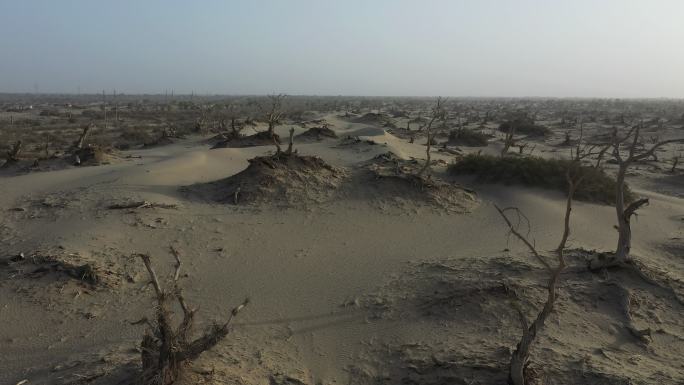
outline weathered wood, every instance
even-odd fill
[[[82,149],[89,134],[91,130],[92,125],[90,124],[86,126],[85,126],[79,138],[75,144],[75,148],[78,149]]]
[[[529,363],[530,349],[539,331],[543,329],[547,319],[553,310],[557,296],[556,291],[561,274],[566,266],[564,253],[570,233],[570,220],[574,195],[583,178],[581,175],[571,175],[571,170],[567,170],[566,177],[568,184],[568,190],[564,220],[564,230],[556,252],[559,264],[553,269],[540,254],[535,247],[516,227],[506,215],[506,211],[515,211],[522,216],[518,208],[501,209],[495,205],[497,210],[505,221],[511,233],[523,242],[551,274],[547,286],[547,298],[545,304],[533,322],[529,324],[523,311],[518,307],[516,308],[521,322],[523,333],[511,357],[508,381],[509,385],[525,385],[529,383],[525,375],[525,369]]]
[[[144,201],[132,201],[134,202],[121,203],[113,204],[106,207],[109,209],[115,210],[118,209],[131,209],[154,208],[177,209],[179,205],[173,204],[159,203]]]
[[[625,201],[624,192],[626,175],[629,168],[633,163],[646,159],[654,155],[657,149],[667,144],[674,143],[684,143],[684,138],[660,141],[654,140],[655,143],[646,149],[640,142],[641,138],[641,130],[643,127],[643,122],[639,122],[630,129],[625,136],[620,136],[616,127],[613,131],[611,144],[613,158],[618,165],[618,170],[616,180],[616,201],[615,208],[618,225],[618,239],[613,262],[618,264],[626,262],[630,257],[632,232],[631,234],[630,219],[639,208],[648,203],[647,199],[641,199],[633,203],[625,209]],[[621,150],[624,143],[628,143],[627,148],[627,156],[622,156]]]
[[[21,152],[22,146],[22,140],[18,140],[7,153],[6,160],[7,163],[13,163],[18,161],[19,153]]]
[[[247,306],[249,300],[245,299],[241,304],[232,309],[227,320],[221,325],[215,325],[194,340],[190,339],[196,310],[189,307],[186,302],[179,284],[181,264],[180,252],[171,245],[170,250],[176,261],[172,290],[168,291],[163,290],[156,273],[147,254],[135,254],[143,261],[150,277],[150,281],[155,290],[157,302],[156,313],[156,322],[152,323],[145,318],[135,324],[146,324],[151,328],[145,334],[141,343],[142,379],[142,385],[170,385],[176,382],[186,364],[196,359],[204,352],[212,348],[229,334],[232,321],[237,314]],[[174,297],[178,302],[183,312],[183,319],[177,327],[172,327],[172,317],[168,300]]]

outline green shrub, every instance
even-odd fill
[[[461,130],[451,130],[449,134],[448,141],[448,145],[455,145],[475,147],[482,147],[488,145],[488,140],[491,136],[483,133],[468,129],[463,129]]]
[[[120,134],[118,144],[139,145],[152,141],[155,137],[146,130],[141,128],[136,128],[130,127],[123,130]]]
[[[546,127],[541,125],[535,124],[533,120],[529,118],[522,117],[506,121],[500,124],[499,131],[504,132],[509,132],[512,124],[515,134],[522,135],[526,135],[535,137],[544,136],[551,134],[551,130]]]
[[[576,192],[575,199],[610,204],[614,204],[615,200],[616,181],[602,170],[587,166],[579,166],[570,160],[548,159],[536,157],[497,157],[489,155],[470,154],[450,166],[448,171],[453,175],[475,175],[480,181],[487,182],[509,184],[518,184],[562,191],[567,191],[566,171],[570,168],[574,176],[578,172],[582,173],[584,177]],[[625,200],[631,201],[635,198],[627,186],[625,186]]]

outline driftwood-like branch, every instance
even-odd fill
[[[147,324],[150,329],[145,335],[141,344],[142,380],[142,385],[170,385],[175,383],[186,365],[197,358],[204,352],[212,348],[229,334],[232,321],[237,314],[248,305],[250,299],[245,299],[241,304],[232,309],[226,321],[221,325],[214,325],[194,340],[190,340],[194,318],[196,311],[188,306],[179,285],[180,271],[182,265],[180,252],[171,245],[170,250],[176,261],[175,270],[173,278],[173,291],[165,292],[147,254],[135,254],[141,258],[149,274],[151,283],[155,290],[157,302],[156,315],[156,322],[150,322],[146,317],[134,324]],[[172,326],[172,317],[168,300],[174,297],[178,302],[183,312],[183,319],[177,327]]]
[[[170,250],[176,261],[175,271],[174,276],[174,282],[178,281],[180,277],[180,271],[182,263],[181,264],[180,254],[178,250],[173,246],[169,246]]]
[[[178,205],[174,204],[159,203],[144,201],[132,201],[134,202],[112,204],[112,205],[107,206],[107,209],[115,210],[124,209],[132,209],[153,208],[176,209],[178,208]]]
[[[533,255],[549,272],[552,268],[542,255],[537,251],[535,246],[528,240],[526,236],[521,233],[518,229],[519,226],[514,225],[511,221],[506,214],[506,212],[512,211],[516,213],[518,217],[524,219],[529,225],[529,221],[527,218],[518,208],[514,207],[509,207],[502,209],[494,203],[494,206],[504,220],[510,230],[508,231],[526,245]]]
[[[533,322],[529,324],[521,308],[516,308],[520,318],[523,333],[511,357],[509,372],[509,385],[525,385],[529,383],[525,375],[525,369],[529,363],[530,348],[536,338],[537,334],[544,326],[547,319],[553,310],[557,297],[556,291],[560,277],[566,266],[564,254],[570,232],[570,220],[574,195],[584,177],[580,175],[572,175],[570,168],[566,172],[566,178],[568,185],[568,190],[564,220],[564,230],[556,251],[558,262],[556,268],[551,268],[537,251],[535,247],[528,241],[526,237],[519,233],[505,214],[507,210],[514,210],[522,215],[517,208],[501,209],[495,206],[508,225],[511,232],[526,244],[535,257],[544,263],[550,273],[550,277],[547,286],[547,298],[544,305]]]
[[[629,223],[632,216],[636,215],[636,211],[642,207],[649,204],[649,199],[647,198],[643,198],[630,203],[628,206],[624,211],[624,212],[623,216],[625,221]]]
[[[160,284],[156,273],[151,264],[149,255],[145,254],[137,254],[142,260],[147,270],[150,277],[150,282],[153,286],[155,290],[156,294],[158,298],[162,297],[164,294]]]

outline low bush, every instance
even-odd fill
[[[515,156],[503,157],[498,157],[487,155],[470,154],[450,166],[448,171],[453,175],[475,175],[480,181],[487,182],[509,184],[515,184],[567,191],[566,171],[570,168],[573,173],[581,172],[584,177],[575,195],[576,199],[580,200],[610,204],[614,204],[615,200],[616,181],[602,170],[587,166],[578,166],[570,160],[548,159],[537,157],[519,157]],[[625,197],[627,201],[632,201],[634,197],[629,188],[625,185]]]
[[[536,137],[545,136],[551,134],[551,130],[546,127],[541,125],[535,124],[533,120],[528,118],[518,118],[506,121],[500,124],[499,131],[504,132],[509,132],[512,124],[514,129],[514,133],[518,135],[526,135]]]
[[[120,135],[118,140],[119,144],[124,143],[130,145],[141,145],[152,141],[155,138],[146,129],[136,128],[130,127],[123,130]]]
[[[448,144],[453,145],[475,147],[482,147],[488,145],[488,140],[491,136],[483,133],[468,129],[464,129],[458,130],[450,130],[448,138]]]

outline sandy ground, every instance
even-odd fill
[[[136,360],[143,327],[129,324],[152,312],[153,300],[141,262],[130,258],[131,253],[148,253],[164,277],[172,272],[171,244],[183,253],[186,295],[204,323],[225,317],[229,309],[248,295],[253,302],[240,314],[233,333],[215,349],[203,355],[196,367],[216,383],[276,384],[465,383],[503,383],[506,363],[520,331],[515,312],[496,288],[498,281],[522,288],[529,318],[542,298],[545,275],[520,244],[506,236],[506,227],[491,204],[520,207],[532,221],[531,233],[541,251],[553,249],[561,235],[564,198],[562,193],[508,186],[477,185],[467,180],[457,181],[477,191],[477,201],[468,212],[455,213],[397,197],[372,196],[372,192],[300,207],[239,207],[191,198],[178,187],[224,179],[246,168],[248,159],[273,151],[272,147],[210,149],[203,138],[194,137],[165,147],[127,151],[127,155],[140,156],[109,165],[30,174],[0,178],[0,256],[69,253],[107,266],[126,277],[107,287],[88,288],[60,275],[28,278],[5,270],[0,288],[0,384],[14,384],[26,378],[30,384],[89,383],[115,384],[127,368],[121,364]],[[533,363],[551,373],[548,383],[646,383],[684,384],[684,325],[681,287],[684,281],[684,201],[656,179],[637,175],[630,178],[638,193],[652,200],[634,223],[634,254],[667,284],[656,287],[629,275],[600,276],[587,273],[568,276],[562,285],[559,306],[532,352]],[[375,142],[340,145],[340,138],[295,145],[300,154],[318,155],[332,165],[350,169],[388,150],[405,159],[424,157],[424,145],[404,141],[375,126],[353,123],[333,115],[325,117],[341,138],[348,135]],[[577,202],[573,214],[570,247],[611,250],[616,240],[613,207]],[[633,297],[631,309],[636,326],[659,330],[646,345],[626,332],[618,294],[624,287]],[[107,210],[111,203],[139,200],[179,205],[174,209]],[[434,152],[433,158],[451,161],[450,155]],[[287,127],[279,127],[280,136],[287,137]],[[610,286],[622,278],[618,290]]]

